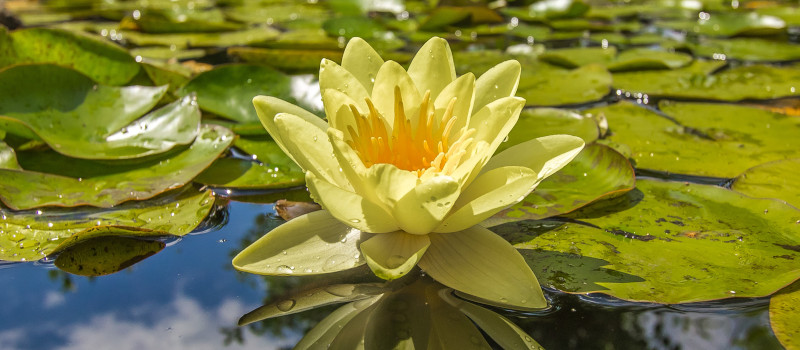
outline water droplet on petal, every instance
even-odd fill
[[[291,310],[295,305],[296,304],[295,300],[291,299],[287,299],[277,303],[276,306],[280,311],[287,312]]]

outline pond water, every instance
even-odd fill
[[[0,349],[238,349],[333,348],[728,349],[800,349],[800,177],[800,44],[800,9],[794,1],[460,1],[102,0],[60,1],[0,0],[0,279]],[[383,57],[407,67],[431,36],[448,40],[456,75],[482,75],[505,60],[518,60],[522,72],[495,83],[526,100],[518,121],[495,154],[552,134],[572,134],[586,143],[572,162],[540,183],[535,191],[480,223],[512,245],[542,285],[548,308],[521,312],[502,299],[488,299],[452,291],[419,267],[384,285],[359,251],[354,268],[309,277],[288,264],[279,277],[237,272],[231,259],[284,222],[274,204],[280,199],[311,204],[303,172],[265,131],[251,101],[255,95],[276,96],[323,118],[325,111],[319,86],[321,59],[343,62],[344,48],[352,37],[361,37]]]

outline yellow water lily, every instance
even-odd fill
[[[516,60],[502,62],[477,78],[470,73],[457,77],[449,45],[442,38],[433,38],[423,45],[406,70],[395,61],[384,61],[365,41],[354,37],[346,47],[341,65],[325,59],[321,64],[319,80],[327,122],[301,108],[273,97],[259,96],[253,100],[260,120],[275,141],[306,173],[306,182],[312,196],[324,209],[286,222],[241,252],[232,262],[237,269],[260,274],[312,274],[338,271],[367,263],[377,276],[390,280],[402,276],[417,265],[442,284],[494,303],[525,308],[538,308],[546,305],[537,280],[522,257],[507,241],[477,224],[501,210],[522,200],[537,184],[572,160],[583,147],[582,139],[566,135],[547,136],[525,142],[492,156],[517,120],[525,100],[514,96],[522,69]]]

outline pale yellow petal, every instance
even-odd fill
[[[317,177],[309,171],[306,175],[306,182],[313,199],[325,209],[329,211],[331,215],[346,224],[365,232],[376,233],[382,233],[395,231],[399,229],[397,225],[390,214],[380,206],[355,193],[340,188],[322,179]]]
[[[362,314],[362,312],[369,312],[376,301],[380,300],[380,296],[367,299],[343,305],[327,316],[303,336],[303,338],[295,345],[293,349],[298,350],[318,350],[325,346],[332,343],[346,325],[354,318]]]
[[[584,146],[584,142],[581,138],[569,135],[550,135],[524,142],[509,148],[491,158],[481,172],[487,172],[498,168],[510,166],[523,166],[531,169],[537,173],[540,180],[548,177],[562,168],[578,155]]]
[[[290,153],[301,168],[314,174],[340,187],[351,190],[352,188],[349,182],[340,170],[339,163],[333,155],[333,149],[325,130],[318,128],[306,119],[288,113],[280,113],[274,119],[278,131],[282,138],[284,148]]]
[[[335,89],[327,89],[322,91],[322,95],[325,112],[330,126],[345,133],[345,140],[352,140],[352,136],[348,131],[348,127],[352,128],[354,131],[358,131],[356,120],[350,106],[354,105],[359,108],[357,103],[348,95]],[[367,113],[367,110],[360,110],[359,113],[363,114]]]
[[[441,225],[436,228],[433,232],[452,232],[462,230],[477,224],[503,209],[520,201],[533,190],[540,180],[535,172],[528,168],[520,166],[509,166],[491,170],[480,175],[466,188],[462,192],[453,208],[451,213],[445,218]]]
[[[459,184],[455,179],[449,176],[436,176],[418,185],[398,202],[393,214],[401,229],[411,234],[426,234],[432,231],[442,220],[454,204],[459,194]]]
[[[448,107],[452,99],[456,99],[452,114],[456,118],[449,135],[451,142],[457,139],[457,135],[461,129],[468,125],[475,97],[475,77],[472,73],[468,73],[458,78],[446,86],[434,101],[434,104],[438,120],[441,121],[443,113]]]
[[[476,112],[488,104],[500,98],[512,96],[515,94],[520,80],[521,67],[518,61],[514,60],[508,60],[497,65],[492,68],[479,77],[476,82],[476,98],[472,112]]]
[[[319,79],[320,91],[324,91],[328,89],[335,89],[347,95],[356,102],[360,111],[366,111],[366,106],[365,99],[369,97],[369,92],[351,72],[339,65],[333,61],[327,59],[323,59],[320,65]]]
[[[392,280],[403,276],[413,269],[426,251],[430,243],[427,235],[415,235],[400,231],[395,232],[378,234],[360,245],[362,253],[368,264],[377,277],[387,280]]]
[[[491,349],[491,347],[486,341],[480,331],[473,322],[457,309],[445,301],[448,296],[452,298],[452,289],[436,284],[429,286],[426,290],[426,300],[431,310],[430,314],[431,322],[431,338],[429,341],[428,350],[439,349],[445,350],[452,349],[474,350]]]
[[[442,90],[456,78],[455,68],[451,51],[448,42],[444,39],[437,37],[433,37],[425,43],[412,60],[408,69],[408,73],[414,81],[420,93],[424,94],[426,90],[431,90],[431,98],[435,100]]]
[[[368,94],[371,94],[378,71],[384,62],[378,53],[365,41],[358,37],[353,37],[348,43],[343,54],[342,67],[351,72],[356,79],[360,81],[365,88]]]
[[[313,212],[294,219],[272,230],[239,253],[233,260],[233,265],[236,269],[247,272],[266,275],[307,275],[334,272],[362,265],[366,262],[360,255],[358,244],[371,236],[348,226],[333,217],[329,212],[323,210]]]
[[[326,131],[332,145],[333,153],[339,164],[343,174],[352,187],[355,193],[363,195],[373,190],[366,188],[364,179],[366,176],[367,169],[358,155],[351,146],[346,143],[343,131],[331,128]]]
[[[395,88],[399,87],[406,117],[411,117],[413,112],[417,110],[420,104],[421,98],[420,93],[408,73],[396,62],[392,61],[388,61],[383,64],[378,72],[372,92],[372,101],[377,109],[385,119],[387,123],[387,130],[391,130],[394,122],[395,112]]]
[[[262,124],[281,149],[294,161],[299,164],[292,154],[289,153],[284,145],[283,138],[276,126],[274,120],[275,116],[280,113],[287,113],[295,115],[307,121],[312,125],[322,130],[326,130],[329,126],[325,121],[313,114],[298,106],[271,96],[257,96],[252,100],[258,116]]]
[[[466,230],[450,233],[430,233],[431,244],[418,265],[436,281],[457,290],[475,296],[496,305],[503,305],[517,309],[538,309],[546,307],[547,303],[536,278],[521,255],[506,241],[495,233],[476,225]]]
[[[418,178],[415,173],[397,168],[395,165],[382,163],[383,164],[376,164],[368,168],[363,179],[364,186],[374,192],[368,195],[372,196],[391,211],[396,207],[398,202],[418,185]]]

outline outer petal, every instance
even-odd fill
[[[239,270],[256,274],[273,275],[305,275],[334,272],[362,265],[366,262],[359,254],[358,243],[369,236],[342,223],[326,211],[315,211],[292,220],[274,229],[246,248],[233,259],[233,266]]]
[[[516,92],[520,79],[521,67],[518,61],[514,60],[508,60],[497,65],[492,68],[479,77],[476,82],[476,98],[474,103],[473,112],[476,112],[488,104],[498,99],[505,97],[513,96]]]
[[[284,145],[283,138],[275,125],[274,118],[278,113],[287,113],[295,115],[305,120],[319,129],[324,130],[328,129],[328,124],[322,119],[298,106],[274,97],[268,96],[257,96],[253,99],[253,103],[260,121],[262,124],[278,145],[292,160],[299,164],[292,154],[289,153]]]
[[[453,111],[453,115],[457,117],[456,121],[449,136],[450,140],[454,141],[459,130],[468,125],[475,96],[475,77],[472,73],[468,73],[458,78],[446,86],[436,98],[434,102],[437,117],[440,121],[451,100],[456,97],[456,101]]]
[[[578,155],[584,146],[584,142],[581,138],[569,135],[550,135],[527,141],[509,148],[491,158],[482,171],[482,173],[487,172],[498,168],[510,166],[523,166],[531,169],[537,173],[540,180],[546,178],[559,170],[567,164]]]
[[[310,172],[306,172],[306,179],[307,185],[312,196],[322,207],[328,210],[332,216],[349,225],[365,232],[376,233],[381,233],[390,232],[398,230],[398,226],[392,218],[390,214],[380,206],[367,200],[363,197],[355,193],[340,188],[316,176]]]
[[[320,87],[320,91],[324,91],[328,89],[336,89],[352,98],[363,113],[366,109],[365,99],[369,97],[368,91],[361,83],[351,72],[332,61],[327,59],[323,59],[320,65],[319,81]]]
[[[291,114],[281,113],[276,116],[274,120],[279,133],[282,138],[283,146],[293,157],[300,167],[340,187],[350,190],[351,186],[340,170],[340,166],[333,154],[332,146],[325,131],[317,127],[305,119]]]
[[[357,153],[345,142],[344,135],[342,131],[331,128],[327,130],[327,134],[331,142],[334,156],[336,157],[344,175],[351,184],[355,192],[363,196],[371,190],[365,187],[364,176],[367,170]]]
[[[449,287],[477,297],[496,305],[507,306],[523,309],[537,309],[546,307],[547,303],[536,278],[521,255],[506,240],[486,229],[476,225],[466,230],[455,233],[430,233],[431,245],[418,265],[437,281]]]
[[[394,211],[394,217],[401,229],[412,234],[428,234],[439,224],[455,203],[460,192],[458,182],[450,176],[438,176],[428,180],[417,186],[399,201]]]
[[[483,173],[462,192],[451,213],[433,232],[451,232],[463,230],[479,223],[503,209],[520,201],[533,190],[540,180],[535,172],[528,168],[519,166],[508,166]]]
[[[378,234],[361,244],[361,250],[366,260],[368,265],[377,276],[383,279],[390,280],[396,279],[403,276],[416,266],[430,244],[430,241],[426,235],[415,235],[406,233],[402,231],[396,231],[398,232]]]
[[[371,94],[377,73],[384,61],[376,51],[365,41],[358,37],[353,37],[348,43],[343,54],[342,67],[352,73],[355,78],[360,81],[365,88],[368,94]]]
[[[395,88],[399,87],[403,102],[405,112],[407,117],[411,117],[413,112],[419,109],[421,98],[420,93],[409,75],[397,62],[392,61],[388,61],[383,64],[378,72],[372,92],[371,98],[375,106],[387,122],[387,130],[390,130],[393,125],[395,113]]]
[[[445,39],[434,37],[427,41],[418,52],[410,64],[408,73],[414,81],[421,94],[424,94],[426,90],[431,90],[431,98],[435,100],[442,90],[456,78],[452,54],[448,43]]]

